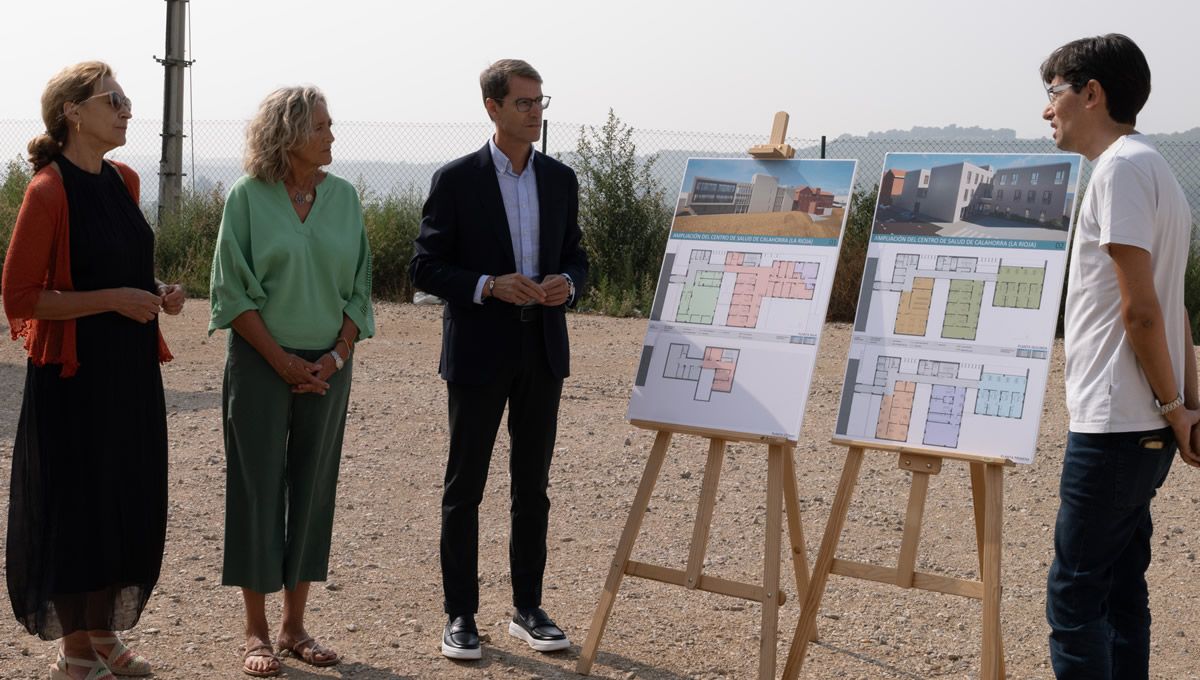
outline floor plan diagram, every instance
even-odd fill
[[[690,251],[685,272],[668,274],[667,285],[680,287],[678,301],[672,319],[677,322],[751,329],[760,327],[760,315],[765,300],[814,300],[821,263],[772,258],[760,252],[722,251],[697,249]]]
[[[852,410],[862,414],[868,423],[873,420],[873,428],[859,427],[862,431],[853,431],[847,416],[838,420],[838,433],[898,442],[910,442],[910,427],[913,423],[925,422],[919,442],[924,445],[951,448],[958,446],[965,414],[998,418],[1019,419],[1023,416],[1025,397],[1028,386],[1028,370],[1021,374],[995,372],[983,365],[924,359],[903,359],[897,356],[882,355],[876,358],[872,371],[863,376],[857,360],[851,360],[846,380],[846,396],[851,400],[850,409],[842,408],[847,414]],[[917,408],[922,409],[922,418],[913,416]]]
[[[873,445],[880,450],[1005,459],[1019,463],[1033,463],[1060,313],[1082,157],[1076,154],[887,153],[865,258],[835,429],[839,443]]]
[[[691,158],[677,195],[673,197],[674,213],[649,309],[639,309],[648,317],[629,402],[628,418],[639,423],[798,440],[833,285],[854,185],[855,160],[791,159]]]
[[[924,337],[930,333],[929,323],[939,284],[944,286],[944,304],[938,336],[944,339],[974,341],[977,337],[987,289],[990,285],[993,291],[987,302],[994,308],[1040,309],[1046,273],[1045,261],[1034,265],[1006,264],[1002,259],[940,255],[926,256],[910,253],[895,254],[890,279],[875,279],[870,292],[899,293],[892,331],[897,335]]]
[[[668,348],[663,375],[665,379],[685,380],[697,382],[694,400],[707,402],[711,400],[713,392],[728,393],[732,392],[737,368],[739,350],[731,348],[713,347],[704,347],[701,356],[695,358],[689,354],[690,345],[678,343],[671,343]]]

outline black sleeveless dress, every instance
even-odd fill
[[[87,629],[127,630],[135,625],[157,581],[163,556],[167,507],[167,440],[164,395],[159,367],[157,319],[143,325],[113,311],[76,319],[79,368],[75,376],[60,379],[61,365],[35,366],[29,361],[14,450],[6,550],[7,587],[16,618],[31,633],[48,640]],[[132,287],[154,292],[153,233],[116,169],[104,162],[98,175],[87,173],[60,156],[56,159],[69,201],[71,278],[76,291]]]

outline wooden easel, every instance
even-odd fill
[[[847,456],[812,576],[792,641],[783,675],[784,680],[796,680],[803,665],[829,575],[833,574],[910,588],[962,596],[983,601],[983,631],[980,677],[984,680],[1002,680],[1005,676],[1000,622],[1003,479],[1004,468],[1013,464],[1005,458],[977,456],[922,447],[894,446],[835,437],[833,444],[848,447]],[[896,568],[889,568],[835,557],[866,449],[898,453],[898,468],[912,472],[911,486],[901,546]],[[981,580],[968,580],[915,571],[915,563],[930,476],[940,473],[943,458],[969,462]]]
[[[780,588],[780,556],[783,510],[785,505],[798,600],[808,591],[809,568],[803,533],[793,461],[794,442],[785,439],[636,421],[631,424],[644,429],[656,430],[657,434],[607,577],[601,597],[593,615],[586,640],[576,665],[576,672],[585,675],[589,673],[623,578],[628,575],[762,603],[760,642],[760,680],[775,679],[778,608],[786,599]],[[726,444],[731,441],[765,443],[768,447],[765,546],[762,585],[743,583],[703,574],[703,566]],[[631,554],[673,434],[691,434],[709,439],[708,453],[686,570],[680,570],[633,561]]]
[[[633,420],[632,424],[643,429],[656,430],[657,434],[631,508],[576,666],[576,672],[586,675],[590,672],[608,619],[624,576],[628,575],[762,603],[760,638],[759,680],[775,680],[776,650],[778,626],[778,608],[786,599],[780,588],[780,556],[783,510],[785,505],[797,595],[801,600],[808,589],[809,569],[799,507],[793,457],[795,442],[789,439]],[[743,583],[703,574],[703,567],[726,443],[734,441],[766,444],[768,449],[765,543],[762,585]],[[631,554],[673,434],[689,434],[709,439],[708,453],[686,569],[679,570],[632,560]],[[775,116],[769,145],[757,145],[748,151],[758,158],[785,159],[794,157],[794,150],[784,143],[788,121],[788,113],[778,112]]]

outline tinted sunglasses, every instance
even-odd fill
[[[88,97],[77,103],[81,104],[92,99],[103,97],[107,97],[109,104],[114,111],[119,111],[124,108],[132,112],[132,100],[115,90],[111,90]]]

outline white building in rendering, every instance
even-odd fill
[[[904,179],[902,193],[892,201],[893,207],[936,222],[955,222],[971,216],[990,215],[1013,217],[1058,227],[1068,224],[1067,190],[1071,167],[1069,162],[995,170],[986,165],[980,167],[966,161],[932,168],[908,171]]]
[[[696,215],[758,212],[776,212],[793,210],[792,188],[780,185],[777,178],[769,174],[755,173],[749,182],[738,182],[730,180],[696,177],[690,192],[681,197],[679,204],[681,210],[686,206]]]

